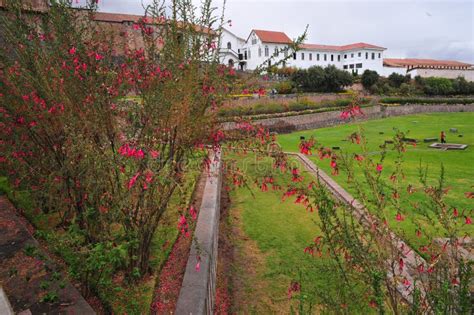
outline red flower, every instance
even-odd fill
[[[189,210],[190,213],[194,221],[195,220],[197,219],[197,212],[193,205],[192,204]]]
[[[75,54],[77,50],[75,47],[73,47],[69,49],[69,54],[71,55],[75,55]]]
[[[377,172],[382,172],[383,168],[384,167],[380,164],[377,164],[376,169]]]
[[[466,216],[465,220],[465,224],[468,225],[472,224],[472,222],[471,218]]]
[[[363,161],[364,159],[364,157],[360,155],[356,154],[355,153],[354,158],[356,161]]]
[[[139,172],[135,174],[129,181],[126,188],[131,189],[136,182],[138,177],[140,176],[140,172]]]
[[[402,258],[400,258],[399,261],[399,272],[402,273],[404,268],[404,262]]]
[[[195,268],[196,272],[199,272],[200,270],[200,264],[201,260],[200,256],[197,256],[197,262]]]
[[[407,287],[409,287],[411,284],[409,280],[405,278],[403,280],[403,284]]]
[[[458,217],[459,214],[457,208],[453,208],[453,217]]]
[[[466,192],[465,194],[466,198],[470,199],[474,199],[474,192]]]
[[[404,220],[404,217],[401,215],[403,214],[397,213],[396,218],[397,222],[398,220],[399,222]]]
[[[424,271],[424,266],[422,262],[417,268],[418,272],[423,273]]]

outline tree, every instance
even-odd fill
[[[405,76],[401,74],[398,74],[394,72],[395,73],[390,74],[388,78],[389,83],[392,87],[399,88],[404,83],[409,83],[410,81],[410,76],[408,75]]]
[[[353,82],[354,78],[349,72],[342,70],[337,69],[334,65],[324,67],[325,89],[328,92],[338,92],[344,89],[344,87],[350,86]]]
[[[370,90],[370,88],[378,82],[379,78],[378,72],[370,70],[365,70],[361,78],[361,82],[363,86],[366,90]]]

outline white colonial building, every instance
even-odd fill
[[[383,76],[387,76],[394,72],[405,75],[409,74],[413,77],[417,75],[426,76],[437,76],[453,78],[459,76],[463,76],[469,81],[474,81],[474,70],[471,64],[454,61],[448,61],[425,59],[383,59],[386,48],[366,43],[356,43],[342,46],[313,44],[303,44],[297,52],[293,52],[290,47],[293,42],[284,32],[261,30],[252,30],[246,40],[242,38],[223,28],[220,47],[220,57],[223,64],[235,66],[238,70],[254,70],[260,66],[266,66],[278,63],[289,56],[285,62],[279,65],[306,69],[312,66],[319,66],[324,67],[331,65],[360,75],[366,70],[373,70]]]
[[[360,74],[367,69],[374,70],[381,73],[383,66],[383,55],[385,48],[365,43],[358,43],[341,46],[334,46],[314,44],[303,44],[297,52],[293,52],[290,48],[293,41],[284,33],[280,32],[260,30],[252,30],[248,38],[244,40],[224,29],[221,41],[221,62],[225,64],[229,64],[232,57],[230,53],[227,53],[228,47],[232,47],[233,43],[239,43],[243,45],[236,49],[239,58],[237,64],[234,60],[233,64],[241,70],[253,70],[262,65],[269,65],[277,63],[290,56],[281,66],[286,66],[306,69],[312,66],[323,66],[333,65],[338,68]]]

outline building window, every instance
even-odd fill
[[[305,56],[303,52],[301,55],[301,60],[304,60],[305,58]]]
[[[338,55],[338,61],[342,60],[341,59],[341,55]]]
[[[381,53],[378,53],[378,57],[380,60],[381,56]]]
[[[366,59],[368,59],[368,52],[366,52]]]
[[[277,57],[279,56],[279,51],[278,47],[275,47],[274,52],[274,56]]]
[[[335,55],[331,54],[331,61],[334,61],[334,56]]]
[[[258,44],[257,43],[257,37],[255,33],[254,33],[252,37],[252,41],[251,39],[252,45]]]
[[[230,49],[228,50],[232,49],[232,45],[231,42],[228,42],[227,45],[227,49]]]
[[[258,49],[258,56],[261,57],[262,55],[262,50],[260,46]]]
[[[358,52],[358,57],[361,57],[361,52]]]
[[[320,60],[320,56],[319,52],[316,56],[318,62]]]
[[[350,64],[349,67],[350,69],[354,69],[354,64]]]
[[[375,53],[374,54],[373,52],[371,56],[373,61],[375,58]]]
[[[244,60],[247,60],[248,58],[248,53],[246,50],[244,53]]]
[[[312,61],[312,53],[309,53],[309,60]]]
[[[284,52],[284,56],[285,58],[288,57],[288,48],[285,48]]]
[[[347,54],[344,54],[344,59],[347,59]]]
[[[348,67],[349,66],[345,65],[344,64],[343,69],[348,69]]]
[[[249,47],[248,54],[248,59],[251,59],[251,50]]]
[[[268,57],[269,55],[269,47],[267,46],[265,46],[265,57]]]
[[[357,65],[356,63],[356,68],[362,68],[362,63],[358,63]]]
[[[324,61],[327,61],[327,54],[324,54]]]
[[[351,58],[354,58],[354,54],[352,52],[351,54]]]
[[[296,60],[297,58],[297,57],[296,53],[293,53],[293,59]]]

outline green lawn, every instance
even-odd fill
[[[434,183],[439,177],[441,163],[445,168],[446,185],[451,189],[446,199],[449,204],[458,208],[462,212],[472,216],[474,205],[473,199],[467,199],[463,193],[474,190],[474,113],[435,113],[429,114],[407,116],[376,120],[354,124],[347,124],[334,127],[292,133],[278,136],[278,140],[285,151],[298,151],[298,147],[300,136],[310,137],[314,136],[318,142],[326,147],[340,146],[342,152],[360,152],[360,146],[346,140],[349,135],[362,127],[368,140],[368,149],[375,157],[380,155],[380,145],[394,136],[394,128],[407,133],[407,137],[422,141],[415,147],[409,146],[404,158],[404,171],[406,175],[405,183],[420,186],[418,179],[420,160],[423,166],[428,166],[429,172],[429,180]],[[390,225],[414,245],[418,245],[423,241],[416,238],[415,231],[417,227],[410,218],[402,222],[396,222],[395,217],[395,211],[387,213]],[[451,143],[460,143],[470,145],[466,151],[444,151],[428,148],[429,144],[423,143],[424,138],[438,137],[442,129],[447,133],[447,141]],[[387,156],[384,165],[383,175],[388,179],[394,169],[395,152],[390,152]],[[428,222],[422,223],[421,227],[431,234],[437,236],[442,236],[444,232]],[[331,170],[328,160],[321,161],[317,155],[310,157],[318,166],[330,174]],[[406,194],[401,197],[406,201],[422,201],[424,197],[421,192],[410,195]],[[338,176],[332,176],[336,181],[351,192],[354,192],[346,182],[346,178],[342,173]],[[461,230],[461,234],[474,235],[474,229],[473,225],[464,225]],[[458,128],[459,134],[449,132],[449,128]],[[420,218],[417,214],[413,213],[413,217]]]
[[[243,231],[245,238],[240,242],[247,243],[246,237],[258,247],[257,253],[247,247],[242,248],[242,244],[237,245],[240,251],[249,251],[244,256],[248,257],[258,255],[264,262],[262,268],[237,266],[239,279],[248,278],[246,268],[251,268],[256,275],[247,280],[248,300],[240,301],[235,313],[290,313],[290,306],[297,307],[298,301],[294,300],[290,302],[287,296],[287,290],[292,280],[300,281],[302,285],[302,291],[308,301],[304,304],[308,306],[310,301],[315,304],[324,304],[325,297],[336,304],[347,304],[350,313],[367,314],[372,311],[368,306],[368,302],[362,297],[366,289],[361,283],[357,298],[345,296],[340,292],[338,275],[329,271],[334,267],[333,262],[328,258],[323,258],[304,253],[305,247],[311,244],[314,239],[321,234],[318,224],[318,216],[316,212],[308,212],[302,204],[295,204],[295,195],[282,202],[283,191],[274,191],[269,183],[268,192],[262,192],[259,186],[255,184],[250,189],[241,188],[231,192],[231,208],[229,214],[231,218],[240,217]],[[271,172],[271,162],[267,159],[256,161],[252,154],[238,160],[238,166],[253,178],[262,178],[262,173]],[[290,173],[275,172],[274,177],[276,182],[285,189],[289,183]],[[301,173],[307,183],[312,182],[312,176],[302,169]],[[317,313],[317,306],[312,313]]]

